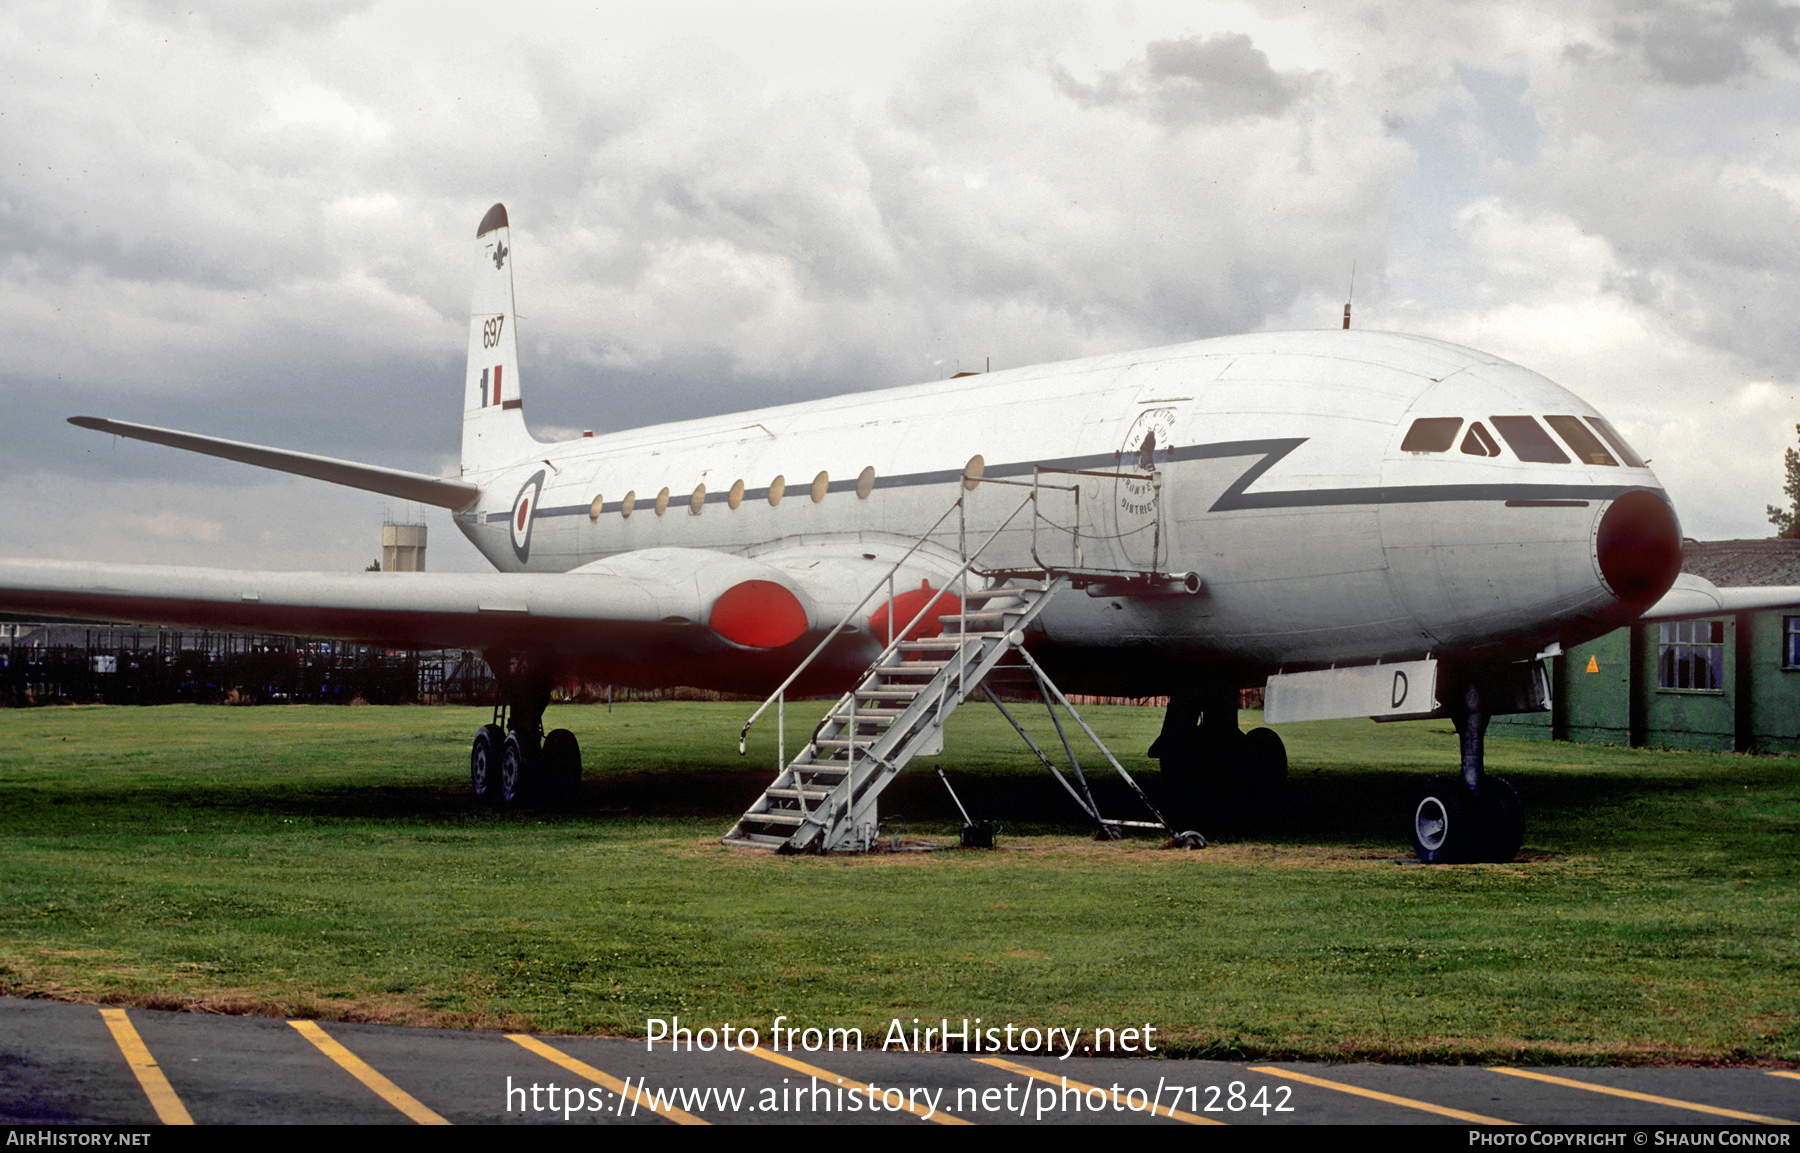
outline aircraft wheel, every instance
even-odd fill
[[[470,759],[470,777],[474,794],[478,802],[491,803],[499,797],[499,777],[505,734],[498,726],[490,724],[481,727],[474,738]]]
[[[1502,777],[1486,776],[1481,797],[1483,823],[1488,834],[1487,850],[1481,859],[1496,863],[1506,863],[1515,859],[1522,844],[1524,823],[1522,803],[1516,790]]]
[[[1288,760],[1284,744],[1278,734],[1270,728],[1255,728],[1245,734],[1239,745],[1238,760],[1243,797],[1252,811],[1271,814],[1278,811],[1284,798],[1288,773]]]
[[[555,729],[546,735],[540,756],[541,775],[546,791],[560,803],[571,803],[578,792],[581,775],[581,754],[578,740],[569,729]]]
[[[1480,859],[1487,844],[1479,808],[1459,777],[1445,777],[1431,782],[1418,797],[1412,809],[1411,840],[1417,859],[1426,864],[1460,863]]]
[[[537,767],[534,763],[537,759],[517,731],[506,733],[499,777],[499,797],[506,805],[517,805],[526,802],[536,783]]]

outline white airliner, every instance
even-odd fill
[[[99,418],[72,417],[73,424],[445,507],[496,574],[292,573],[0,560],[0,611],[344,638],[395,647],[482,649],[499,678],[504,726],[483,726],[470,755],[477,794],[525,795],[527,782],[579,775],[579,746],[565,729],[542,735],[541,714],[559,680],[767,692],[850,613],[850,619],[791,691],[841,691],[854,685],[927,584],[966,613],[999,583],[1055,589],[1013,638],[1068,691],[1171,697],[1155,755],[1170,776],[1279,785],[1286,759],[1271,731],[1237,733],[1237,689],[1267,684],[1267,719],[1451,717],[1462,736],[1462,774],[1432,782],[1413,807],[1414,849],[1427,861],[1512,858],[1523,827],[1516,793],[1482,771],[1482,735],[1491,714],[1546,707],[1542,656],[1647,615],[1698,615],[1800,601],[1794,589],[1721,590],[1683,575],[1679,523],[1657,478],[1598,411],[1552,381],[1498,358],[1431,339],[1360,331],[1260,333],[959,378],[552,443],[534,440],[523,418],[507,212],[496,204],[478,225],[460,479],[446,479]],[[875,588],[915,590],[891,609],[851,612]],[[828,794],[816,773],[788,793],[802,814]],[[974,565],[964,565],[974,542],[997,532]]]

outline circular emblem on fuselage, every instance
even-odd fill
[[[521,563],[528,562],[532,529],[538,509],[538,504],[546,473],[540,469],[526,481],[519,491],[513,503],[510,520],[511,543],[516,556]]]
[[[1130,426],[1116,455],[1119,477],[1115,482],[1115,517],[1120,546],[1128,562],[1141,568],[1154,568],[1156,564],[1159,491],[1152,475],[1168,458],[1173,442],[1173,426],[1177,410],[1172,408],[1156,408],[1140,412]]]

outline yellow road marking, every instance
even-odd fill
[[[819,1067],[813,1066],[787,1056],[758,1047],[742,1051],[799,1072],[840,1084],[854,1092],[872,1091],[869,1085],[843,1077]],[[934,1111],[917,1105],[909,1099],[901,1105],[904,1110],[931,1122],[947,1125],[971,1125],[975,1123],[941,1111]]]
[[[628,1082],[623,1082],[531,1036],[523,1034],[507,1034],[507,1038],[534,1053],[578,1075],[603,1086],[623,1098],[634,1100],[652,1112],[676,1123],[686,1125],[711,1125],[708,1121],[662,1102],[646,1092],[641,1081],[637,1090],[631,1090]]]
[[[1775,1125],[1795,1125],[1794,1121],[1690,1102],[1509,1067],[1491,1067],[1491,1071],[1533,1080],[1641,1101],[1743,1120]]]
[[[1516,1122],[1449,1108],[1418,1100],[1384,1093],[1288,1070],[1263,1065],[1263,1067],[1249,1067],[1248,1071],[1286,1078],[1316,1086],[1419,1110],[1475,1124],[1490,1125],[1516,1125]]]
[[[1768,1075],[1785,1078],[1800,1080],[1800,1073],[1791,1071],[1773,1070],[1764,1070]]]
[[[289,1024],[327,1056],[379,1096],[416,1123],[427,1125],[450,1125],[449,1121],[426,1106],[400,1088],[323,1031],[317,1023],[309,1020],[289,1020]]]
[[[1052,1084],[1063,1085],[1084,1092],[1099,1091],[1111,1097],[1116,1105],[1126,1101],[1121,1095],[1101,1087],[1089,1085],[1000,1058],[971,1058],[977,1062],[1006,1070]],[[1227,1125],[1225,1121],[1203,1117],[1157,1104],[1152,1106],[1150,1113],[1197,1125]]]
[[[115,1041],[161,1122],[168,1125],[194,1125],[193,1120],[144,1044],[128,1018],[126,1010],[118,1008],[102,1008],[100,1012]]]

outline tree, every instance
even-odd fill
[[[1767,506],[1769,520],[1777,529],[1776,538],[1787,539],[1800,539],[1800,451],[1790,447],[1785,453],[1786,480],[1783,491],[1789,499],[1790,507],[1785,511],[1774,506]],[[1800,425],[1796,425],[1796,433],[1800,435]]]

